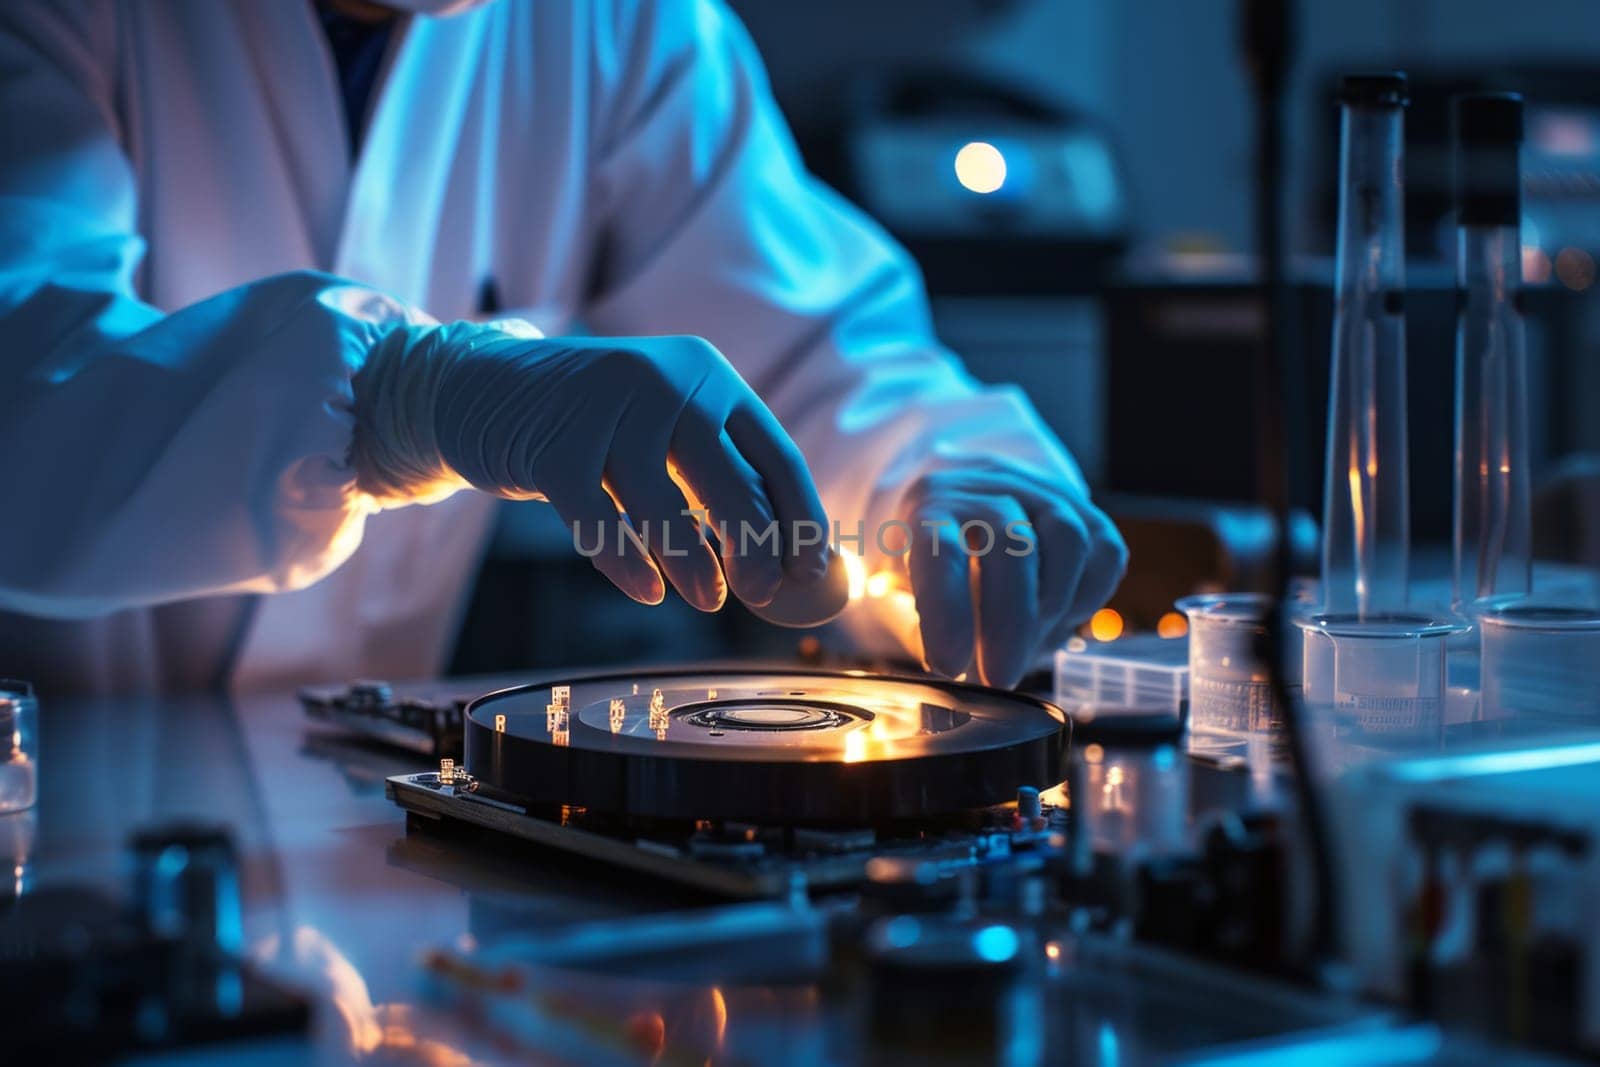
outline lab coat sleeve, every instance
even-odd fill
[[[273,277],[167,314],[137,299],[133,279],[142,254],[133,172],[122,148],[114,96],[111,4],[10,4],[0,11],[0,457],[0,496],[9,512],[0,526],[0,609],[69,618],[197,595],[281,590],[306,585],[341,562],[356,547],[365,510],[346,460],[352,433],[350,376],[381,328],[361,317],[362,291],[311,272]]]
[[[844,547],[867,557],[868,569],[903,573],[900,533],[882,525],[897,516],[901,493],[917,475],[1001,455],[1051,483],[1084,487],[1076,465],[1018,388],[979,386],[935,339],[919,273],[907,254],[864,214],[806,172],[766,82],[757,52],[740,24],[717,0],[641,0],[616,11],[614,37],[602,35],[596,61],[601,83],[612,86],[596,141],[599,207],[606,236],[592,321],[605,334],[692,332],[715,343],[765,399],[804,450]],[[878,619],[910,646],[905,619]]]

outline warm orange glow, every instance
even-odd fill
[[[639,1051],[649,1056],[653,1060],[659,1058],[665,1047],[666,1041],[666,1025],[664,1017],[658,1012],[642,1012],[629,1018],[626,1023],[626,1031],[630,1040]]]
[[[1356,555],[1358,559],[1366,559],[1366,550],[1365,539],[1367,528],[1365,512],[1365,501],[1362,490],[1361,472],[1353,461],[1348,472],[1349,491],[1352,508]],[[1358,566],[1357,571],[1357,592],[1364,610],[1365,603],[1364,570]]]
[[[365,980],[343,953],[317,929],[302,925],[293,931],[289,947],[294,967],[303,980],[309,980],[330,1003],[343,1025],[346,1047],[357,1060],[376,1055],[377,1060],[420,1064],[424,1067],[464,1067],[473,1061],[465,1053],[436,1040],[418,1035],[414,1026],[412,1006],[402,1003],[373,1003]],[[283,946],[277,935],[271,935],[253,948],[252,955],[259,960],[277,960]],[[399,1052],[401,1056],[386,1056],[385,1052]]]
[[[1574,247],[1562,248],[1556,257],[1554,267],[1556,276],[1565,286],[1575,291],[1583,291],[1594,283],[1596,275],[1596,265],[1594,259],[1587,251]]]
[[[1527,283],[1536,285],[1548,282],[1552,272],[1552,266],[1549,257],[1538,247],[1525,245],[1522,250],[1523,277]]]
[[[1102,608],[1091,617],[1090,624],[1090,633],[1097,641],[1110,642],[1119,638],[1123,634],[1124,624],[1121,614],[1110,608]]]
[[[1174,611],[1164,614],[1157,622],[1157,632],[1159,637],[1165,639],[1172,639],[1184,637],[1188,632],[1187,618],[1181,613]]]
[[[1097,764],[1101,763],[1104,757],[1104,751],[1101,745],[1096,743],[1092,743],[1085,747],[1084,754],[1085,761],[1090,764]]]
[[[1121,810],[1124,806],[1123,797],[1124,772],[1120,765],[1112,765],[1107,767],[1105,777],[1101,789],[1101,804],[1103,809],[1109,811]]]
[[[845,566],[848,582],[849,598],[852,603],[865,598],[868,582],[866,562],[861,556],[852,551],[841,546],[837,550]]]
[[[893,576],[889,572],[881,571],[869,576],[866,583],[866,596],[873,599],[881,598],[888,594],[892,587]]]
[[[712,986],[710,990],[715,1030],[715,1039],[716,1047],[720,1050],[724,1043],[727,1023],[727,1007],[725,997],[719,987]]]
[[[1045,952],[1048,959],[1052,961],[1058,961],[1062,954],[1062,948],[1059,942],[1052,941],[1045,944]]]
[[[843,761],[847,763],[860,762],[866,757],[867,739],[866,733],[856,730],[846,735],[844,749]]]

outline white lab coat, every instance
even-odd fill
[[[441,320],[474,316],[490,279],[505,309],[553,334],[578,327],[609,335],[695,333],[715,342],[770,404],[806,452],[832,516],[849,524],[886,518],[907,478],[931,466],[1002,451],[1074,480],[1075,467],[1016,390],[978,389],[933,338],[918,276],[905,255],[859,212],[804,173],[748,37],[717,0],[502,0],[455,17],[405,19],[374,91],[359,157],[351,164],[334,63],[306,0],[7,0],[0,10],[0,495],[11,507],[0,529],[0,609],[59,620],[41,628],[88,689],[161,686],[140,623],[151,605],[217,594],[262,593],[241,644],[233,683],[245,687],[438,671],[490,522],[492,501],[468,492],[440,504],[369,515],[346,461],[351,429],[349,376],[381,329],[328,297],[337,276],[377,288]]]

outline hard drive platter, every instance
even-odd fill
[[[950,682],[819,671],[667,670],[608,674],[517,687],[481,696],[466,707],[464,781],[485,798],[499,798],[523,806],[561,805],[612,815],[661,819],[740,819],[772,824],[873,824],[969,811],[1013,799],[1019,786],[1046,787],[1061,780],[1068,735],[1065,715],[1048,703],[1021,695]]]

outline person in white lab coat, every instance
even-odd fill
[[[1071,460],[1016,389],[979,387],[934,339],[915,266],[870,220],[804,172],[745,31],[718,0],[508,0],[372,4],[242,0],[10,0],[0,8],[0,484],[11,511],[0,532],[0,667],[61,688],[102,691],[269,686],[439,670],[498,496],[547,495],[564,517],[596,514],[597,476],[628,515],[666,508],[663,450],[682,469],[689,414],[716,431],[702,441],[708,506],[783,517],[821,514],[867,538],[851,546],[913,596],[917,614],[898,632],[936,670],[1012,685],[1029,659],[1108,598],[1125,567],[1125,548]],[[659,599],[669,581],[697,606],[714,610],[728,590],[758,604],[781,582],[806,583],[808,567],[785,558],[781,575],[703,553],[680,564],[659,555],[595,561],[636,599]],[[975,592],[951,524],[973,519],[1028,523],[1038,551],[980,558]],[[846,615],[863,639],[894,630],[893,597],[861,602]],[[642,432],[594,433],[590,409],[637,428],[641,412],[675,405]],[[524,319],[553,341],[479,325],[429,326],[431,321]],[[375,26],[381,47],[340,44],[331,26]],[[906,555],[872,535],[892,520],[917,533]],[[621,340],[559,340],[578,332]]]

